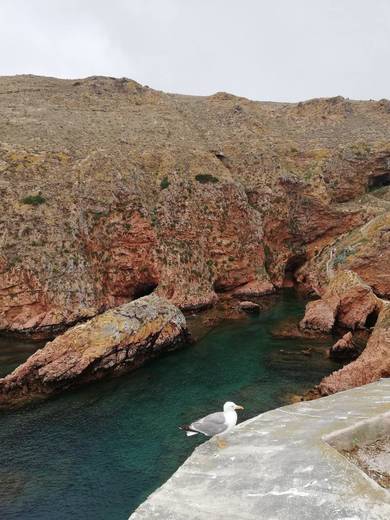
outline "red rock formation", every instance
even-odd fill
[[[341,338],[330,348],[329,353],[329,357],[337,361],[349,361],[356,358],[358,356],[359,352],[353,340],[352,332],[348,332]]]
[[[150,295],[108,311],[80,325],[73,327],[38,351],[12,373],[0,380],[0,406],[10,406],[30,400],[36,397],[43,397],[110,375],[114,375],[132,370],[163,351],[176,348],[187,340],[187,331],[185,319],[181,312],[171,304],[154,295]]]
[[[195,309],[215,304],[223,291],[243,296],[261,294],[298,281],[319,294],[329,281],[323,278],[322,252],[336,246],[338,262],[343,255],[335,241],[341,235],[351,237],[357,227],[364,233],[366,223],[388,213],[388,201],[382,189],[388,182],[390,150],[388,143],[390,115],[382,102],[352,102],[339,97],[295,104],[254,102],[225,93],[207,97],[169,95],[143,86],[131,80],[96,77],[75,81],[27,76],[0,78],[0,330],[45,336],[154,289],[184,309]],[[365,235],[353,266],[339,264],[356,271],[381,294],[388,290],[386,232],[384,225],[380,240],[370,240],[370,249],[365,248]],[[364,200],[356,199],[369,189],[375,189]]]
[[[381,378],[390,376],[390,304],[386,301],[380,311],[376,325],[365,349],[358,359],[323,379],[318,387],[319,392],[322,396],[373,382]]]
[[[375,296],[371,288],[361,280],[357,274],[351,271],[339,271],[331,280],[329,286],[322,296],[321,300],[311,302],[307,305],[305,315],[300,325],[302,329],[306,329],[317,330],[321,332],[331,332],[335,321],[342,326],[353,330],[365,327],[367,319],[372,313],[378,312],[381,307],[381,300]]]
[[[321,333],[328,333],[332,331],[334,324],[338,306],[338,300],[334,298],[334,299],[325,301],[321,299],[321,300],[312,301],[307,304],[304,317],[300,323],[300,327],[302,330],[315,331]]]

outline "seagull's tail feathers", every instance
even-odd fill
[[[191,430],[191,429],[190,425],[181,425],[183,426],[179,426],[179,430],[180,429],[184,431],[185,431],[187,436],[192,436],[198,434],[199,432]]]

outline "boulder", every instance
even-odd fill
[[[169,302],[155,295],[150,295],[110,310],[68,330],[36,352],[12,373],[0,380],[0,406],[10,406],[40,396],[47,396],[110,375],[115,375],[132,370],[164,351],[171,350],[185,343],[188,336],[186,321],[181,311]]]
[[[241,310],[242,310],[249,313],[259,313],[260,309],[260,306],[257,304],[251,301],[241,301],[239,305]]]
[[[322,296],[320,300],[308,303],[306,307],[305,315],[300,324],[301,328],[327,332],[331,331],[335,323],[352,330],[364,328],[369,317],[377,313],[381,306],[381,301],[373,292],[370,286],[364,283],[358,275],[352,271],[339,271],[331,280],[328,287]]]
[[[262,281],[254,280],[243,285],[234,290],[233,294],[235,297],[256,296],[261,296],[273,293],[275,289],[274,285],[270,281],[266,280]]]
[[[300,323],[300,329],[314,331],[321,333],[329,333],[333,327],[337,310],[337,302],[328,302],[321,299],[310,302],[307,304],[304,317]]]
[[[348,332],[341,338],[330,348],[329,353],[330,358],[336,361],[350,361],[356,358],[359,354],[359,350],[358,346],[354,343],[353,338],[352,332]]]

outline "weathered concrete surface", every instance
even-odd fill
[[[304,402],[270,411],[243,423],[230,435],[228,448],[220,451],[212,440],[200,446],[167,483],[150,496],[131,516],[131,520],[151,520],[155,518],[162,520],[239,520],[322,520],[388,520],[390,516],[390,493],[381,487],[323,439],[332,433],[384,413],[390,411],[390,378],[375,383],[343,392],[308,403]]]

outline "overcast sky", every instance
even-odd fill
[[[0,0],[0,75],[27,73],[72,78],[99,75],[128,77],[157,89],[173,92],[208,95],[218,91],[225,91],[259,100],[294,101],[316,97],[340,95],[356,99],[371,99],[390,98],[390,0]]]

